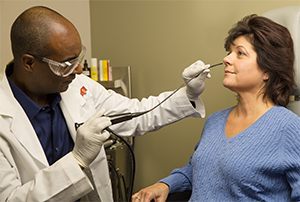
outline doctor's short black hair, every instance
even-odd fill
[[[64,18],[62,15],[51,9],[47,7],[41,6],[36,6],[28,9],[21,13],[14,22],[11,28],[10,36],[11,38],[11,46],[14,57],[19,57],[27,53],[38,55],[44,57],[51,54],[50,41],[50,30],[52,22],[59,19]]]
[[[234,26],[228,33],[229,34],[225,41],[224,48],[228,51],[236,38],[243,36],[247,38],[252,45],[257,55],[257,63],[262,70],[269,73],[270,78],[266,81],[263,94],[265,99],[267,96],[271,98],[275,104],[286,107],[289,102],[289,98],[295,85],[294,76],[294,50],[293,41],[287,28],[275,22],[268,18],[254,14],[245,17]]]

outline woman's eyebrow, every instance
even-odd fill
[[[240,49],[240,48],[248,52],[247,48],[245,46],[241,45],[237,45],[236,48],[236,49]]]

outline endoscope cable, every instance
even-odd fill
[[[112,125],[115,124],[120,123],[125,121],[130,120],[133,118],[135,118],[145,114],[153,110],[159,106],[167,100],[183,87],[189,83],[192,80],[197,77],[206,70],[206,69],[205,69],[201,71],[185,83],[183,84],[169,95],[162,101],[152,108],[148,110],[142,112],[128,113],[121,114],[112,116],[107,116],[111,118]],[[211,66],[207,68],[208,69],[209,69],[216,66],[222,65],[224,63],[219,63],[217,64],[211,65]]]
[[[172,96],[177,92],[183,87],[186,85],[192,80],[197,77],[206,70],[206,69],[204,69],[201,71],[185,83],[183,84],[169,95],[162,101],[152,108],[148,110],[141,112],[130,113],[125,113],[116,115],[108,116],[111,119],[112,125],[126,121],[138,117],[147,113],[157,108],[158,107]],[[224,63],[219,63],[217,64],[211,65],[211,66],[207,68],[208,69],[222,64]],[[84,124],[82,123],[75,123],[76,130],[80,125]]]

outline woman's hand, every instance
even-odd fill
[[[165,202],[167,198],[169,191],[169,187],[167,184],[163,183],[157,183],[153,185],[145,188],[141,190],[137,193],[132,196],[132,202],[149,202],[152,200],[154,200],[156,202]]]

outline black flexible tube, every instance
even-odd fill
[[[132,148],[126,140],[117,134],[112,130],[108,127],[107,126],[106,130],[114,135],[120,139],[121,139],[122,142],[124,142],[130,151],[132,158],[132,176],[131,185],[130,185],[127,198],[129,202],[131,201],[131,197],[133,193],[133,189],[135,177],[135,169],[136,165],[135,160],[135,156]]]

